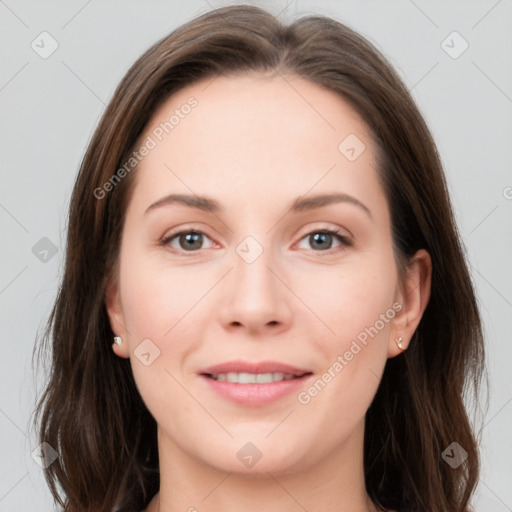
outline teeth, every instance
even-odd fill
[[[261,384],[293,379],[295,377],[291,374],[277,373],[279,372],[274,373],[256,374],[244,373],[228,372],[230,373],[220,374],[212,376],[216,381],[225,381],[243,384],[256,383]]]

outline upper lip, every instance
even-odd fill
[[[274,361],[249,362],[238,360],[234,361],[230,361],[205,368],[199,371],[200,374],[218,375],[228,373],[249,373],[254,374],[279,373],[290,374],[294,376],[299,377],[307,373],[311,373],[309,370]]]

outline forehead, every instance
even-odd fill
[[[291,75],[251,73],[232,76],[219,76],[206,79],[188,86],[175,93],[165,101],[155,113],[146,128],[144,134],[153,136],[170,146],[179,145],[192,129],[197,133],[200,144],[199,136],[224,142],[228,145],[231,139],[236,137],[238,145],[253,146],[259,142],[269,148],[271,142],[276,140],[285,146],[292,145],[299,139],[306,138],[311,141],[322,142],[322,148],[337,156],[340,138],[354,132],[364,139],[370,136],[366,126],[356,111],[337,93],[297,76]]]
[[[188,86],[169,97],[156,111],[139,139],[139,147],[145,144],[153,146],[142,159],[137,172],[137,189],[147,197],[174,191],[212,195],[225,189],[232,199],[250,194],[253,199],[259,195],[263,201],[279,191],[295,196],[307,194],[310,189],[315,188],[314,193],[337,190],[362,196],[378,188],[373,145],[370,132],[356,111],[336,93],[297,76],[253,74],[213,77]]]

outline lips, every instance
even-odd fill
[[[301,377],[312,372],[310,370],[293,366],[288,364],[272,361],[265,361],[253,363],[239,360],[222,363],[199,370],[198,373],[206,376],[215,377],[220,374],[237,373],[259,374],[280,373],[294,377]]]
[[[278,401],[298,392],[314,378],[313,374],[310,370],[283,363],[271,361],[253,362],[239,361],[231,361],[201,369],[198,373],[200,378],[205,385],[207,389],[226,400],[239,406],[254,407],[262,407]]]

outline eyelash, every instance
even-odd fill
[[[317,229],[305,234],[300,240],[301,241],[314,234],[323,234],[334,235],[342,245],[340,246],[326,250],[317,250],[311,249],[311,251],[325,254],[326,255],[330,255],[336,252],[341,246],[350,247],[352,246],[352,242],[345,236],[341,234],[341,231],[326,229]],[[181,235],[192,233],[207,236],[205,237],[210,238],[206,233],[198,229],[191,228],[172,233],[159,241],[159,245],[166,246],[175,238]],[[199,250],[182,252],[173,248],[173,252],[186,257],[196,256]]]

